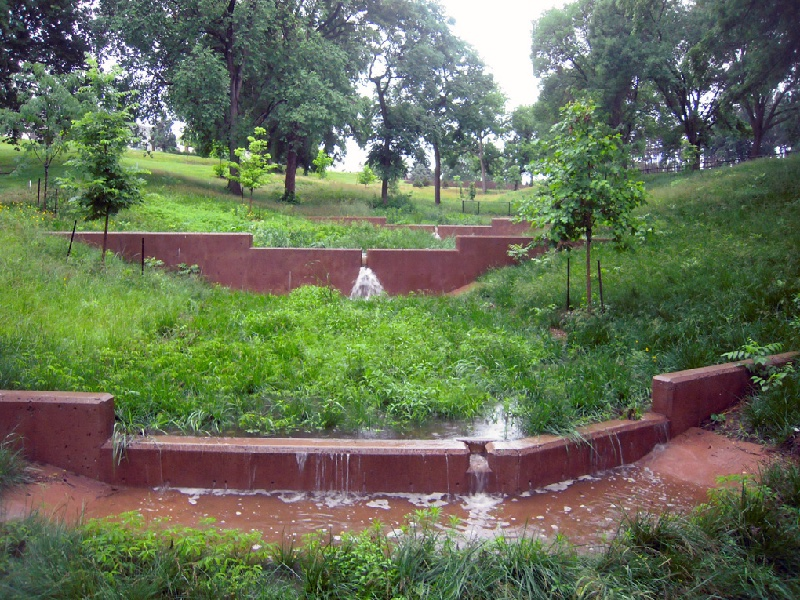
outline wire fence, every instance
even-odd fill
[[[773,158],[777,159],[784,158],[797,152],[797,150],[783,150],[779,153],[763,154],[757,156],[753,156],[730,158],[720,158],[713,155],[701,157],[700,169],[703,170],[735,165],[744,163],[753,160],[765,158]],[[675,161],[667,164],[651,163],[639,163],[635,165],[641,174],[676,173],[691,170],[691,165],[686,163],[682,163]]]

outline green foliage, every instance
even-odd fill
[[[364,185],[365,187],[375,182],[377,177],[373,171],[368,164],[365,164],[361,172],[359,172],[357,178],[357,182]]]
[[[0,442],[0,493],[10,487],[25,481],[25,462],[22,456],[17,439],[12,434]]]
[[[547,152],[535,169],[546,177],[546,185],[543,195],[523,198],[518,207],[520,216],[541,227],[549,227],[548,236],[555,243],[586,239],[587,286],[586,290],[587,306],[592,307],[590,261],[592,236],[597,227],[610,227],[615,240],[621,243],[624,236],[636,231],[630,213],[645,201],[644,184],[635,178],[633,171],[627,168],[628,159],[619,134],[612,134],[598,121],[593,104],[577,101],[564,107],[561,112],[562,119],[553,129],[553,139],[546,144]]]
[[[90,51],[92,45],[89,38],[90,7],[66,0],[53,0],[46,2],[35,0],[16,0],[12,3],[4,2],[0,17],[0,28],[2,32],[4,53],[0,66],[0,107],[16,111],[23,100],[16,95],[19,90],[14,81],[16,75],[25,70],[24,64],[42,64],[48,72],[64,74],[83,68],[85,53]]]
[[[791,363],[778,367],[770,361],[769,356],[782,351],[782,344],[774,343],[761,346],[751,338],[738,350],[722,354],[728,360],[747,360],[755,392],[746,404],[743,411],[747,427],[759,437],[777,444],[783,444],[800,437],[800,371]]]
[[[234,151],[239,160],[238,163],[234,162],[228,163],[227,180],[238,181],[242,189],[246,188],[250,189],[251,205],[254,190],[259,188],[268,183],[270,174],[278,166],[269,162],[271,157],[268,151],[268,142],[265,129],[261,127],[256,127],[253,136],[248,136],[248,145],[247,149],[239,147]]]
[[[431,171],[422,163],[415,163],[410,172],[409,177],[412,181],[412,185],[415,187],[426,187],[430,185],[432,177]]]
[[[44,208],[47,208],[50,166],[67,149],[69,134],[74,120],[80,116],[80,103],[76,94],[80,79],[72,75],[54,75],[41,64],[25,65],[24,71],[15,78],[17,101],[21,103],[18,110],[0,109],[0,125],[6,133],[11,133],[15,143],[24,149],[26,157],[40,163],[44,170]]]
[[[324,179],[327,175],[327,170],[333,163],[333,158],[329,156],[325,153],[324,149],[320,148],[318,151],[317,155],[312,162],[317,175],[320,179]]]
[[[797,260],[799,204],[795,159],[747,164],[731,169],[652,179],[649,212],[657,233],[634,254],[599,244],[595,252],[604,266],[605,314],[563,313],[566,253],[552,252],[514,268],[492,272],[472,294],[443,298],[409,297],[354,304],[322,287],[275,298],[208,288],[200,280],[148,268],[142,278],[138,266],[111,260],[102,278],[93,263],[96,252],[79,244],[65,263],[66,241],[44,234],[73,224],[19,205],[0,205],[0,302],[0,389],[102,389],[116,395],[121,423],[130,428],[215,432],[243,428],[263,432],[305,430],[409,427],[420,419],[474,415],[501,403],[526,424],[529,432],[570,431],[577,425],[611,417],[635,416],[647,409],[650,378],[657,373],[707,365],[719,360],[721,349],[740,347],[749,338],[774,340],[791,349],[800,343],[795,299],[800,291]],[[452,240],[436,241],[431,234],[309,221],[265,210],[256,215],[221,192],[216,196],[207,188],[209,159],[156,155],[152,159],[160,171],[150,178],[159,191],[133,210],[120,212],[114,226],[131,230],[247,231],[254,234],[258,244],[339,247],[452,247]],[[429,197],[403,199],[403,209],[389,212],[393,220],[417,219],[420,203],[433,208]],[[329,214],[329,208],[353,207],[332,194],[297,208]],[[341,174],[332,174],[325,183],[309,177],[309,184],[337,191]],[[3,187],[4,197],[26,199],[23,190]],[[7,177],[0,185],[23,184],[16,175]],[[453,219],[454,215],[436,210],[429,217]],[[584,285],[580,274],[574,274],[573,286]]]
[[[781,352],[783,346],[779,343],[774,343],[761,346],[751,338],[739,350],[728,352],[721,355],[728,360],[740,361],[749,360],[748,368],[752,374],[751,379],[761,392],[766,392],[775,386],[779,386],[784,378],[795,370],[791,364],[780,368],[773,365],[770,360],[769,355]]]
[[[106,74],[100,71],[96,61],[90,60],[90,68],[87,74],[88,84],[80,91],[97,103],[96,109],[84,113],[83,117],[73,124],[74,145],[77,153],[68,163],[72,168],[72,175],[62,181],[62,185],[76,194],[73,199],[87,212],[87,219],[105,218],[106,229],[110,216],[141,201],[141,189],[145,181],[138,176],[146,171],[123,166],[122,157],[133,138],[132,117],[123,104],[128,94],[115,90],[116,80],[121,74],[116,71]]]
[[[628,159],[618,134],[611,134],[596,118],[594,104],[575,101],[562,109],[562,121],[553,128],[554,138],[546,144],[550,151],[538,162],[535,170],[547,177],[543,195],[523,200],[519,208],[520,215],[541,227],[549,226],[549,237],[554,242],[572,241],[591,236],[596,227],[607,226],[611,228],[616,240],[620,240],[633,229],[630,213],[644,202],[644,186],[626,166]]]

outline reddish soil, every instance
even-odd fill
[[[598,475],[558,484],[514,498],[480,494],[471,496],[421,495],[408,494],[361,496],[338,494],[320,494],[151,489],[114,487],[43,465],[35,465],[31,471],[33,482],[6,493],[0,501],[3,519],[19,518],[33,511],[70,522],[88,518],[109,516],[128,511],[139,511],[149,520],[168,516],[170,524],[199,525],[203,519],[214,517],[218,526],[261,531],[269,542],[323,530],[337,535],[344,530],[360,530],[376,519],[392,528],[404,523],[406,516],[418,509],[439,506],[445,518],[451,516],[459,518],[459,529],[469,536],[485,537],[501,533],[507,536],[530,535],[551,539],[557,532],[590,550],[612,537],[623,515],[640,511],[658,512],[687,510],[705,501],[708,489],[718,485],[718,477],[756,474],[770,453],[762,446],[725,437],[695,427],[652,452],[638,463]]]

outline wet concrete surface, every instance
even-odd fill
[[[367,527],[376,519],[392,530],[412,520],[415,510],[438,507],[444,524],[457,520],[457,528],[468,537],[484,538],[499,535],[513,538],[522,535],[552,540],[560,534],[588,550],[601,545],[614,534],[625,513],[685,511],[705,501],[708,489],[717,485],[720,476],[755,474],[768,454],[761,446],[736,441],[699,429],[691,429],[636,463],[593,476],[564,482],[515,497],[483,494],[463,496],[404,494],[358,496],[351,494],[206,490],[192,489],[151,489],[114,487],[43,465],[36,465],[34,482],[7,492],[0,501],[3,519],[18,518],[34,511],[71,522],[82,519],[110,516],[129,511],[139,511],[149,523],[166,517],[170,525],[199,526],[212,517],[218,527],[260,531],[267,542],[280,542],[286,538],[301,541],[304,534],[319,532],[336,537],[344,531],[357,531]]]

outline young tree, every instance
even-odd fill
[[[643,183],[634,179],[634,173],[626,167],[628,159],[619,133],[612,134],[598,120],[593,103],[577,101],[562,108],[562,120],[553,127],[553,137],[546,145],[552,150],[540,160],[537,166],[546,179],[546,188],[542,196],[525,199],[520,203],[519,215],[539,226],[549,226],[549,237],[554,243],[578,240],[585,236],[586,244],[586,283],[587,307],[591,312],[591,246],[593,233],[597,226],[608,226],[612,228],[615,240],[620,241],[624,234],[634,229],[630,216],[632,210],[644,202]]]
[[[237,168],[228,170],[227,178],[238,182],[242,190],[241,194],[243,199],[243,189],[247,187],[250,191],[250,210],[252,210],[253,195],[254,189],[260,188],[269,181],[269,175],[277,166],[269,163],[271,156],[267,151],[268,147],[265,128],[256,127],[253,136],[248,136],[248,148],[238,148],[234,151],[239,163],[232,164]]]
[[[24,149],[27,156],[41,163],[44,171],[44,208],[46,211],[48,193],[50,168],[54,160],[64,152],[67,147],[67,139],[73,120],[78,117],[80,104],[75,96],[78,86],[78,78],[73,75],[54,75],[42,64],[26,65],[23,72],[16,77],[17,89],[17,97],[20,103],[18,111],[0,108],[0,122],[16,144]]]
[[[117,91],[115,84],[119,72],[101,73],[96,61],[89,59],[88,84],[80,91],[93,100],[94,109],[87,112],[73,126],[74,145],[77,153],[68,163],[72,168],[71,176],[62,181],[63,186],[76,192],[74,199],[87,210],[87,220],[105,218],[103,245],[101,260],[105,260],[109,217],[123,209],[141,201],[143,180],[137,176],[147,171],[123,167],[121,160],[134,135],[132,118],[124,103],[129,94]]]
[[[327,175],[327,170],[333,163],[333,159],[325,153],[324,149],[320,148],[315,158],[312,163],[319,178],[324,179]]]
[[[372,183],[376,181],[377,177],[373,171],[368,164],[365,164],[364,167],[357,177],[357,182],[364,185],[365,187]]]

